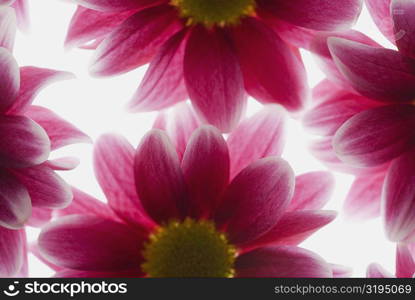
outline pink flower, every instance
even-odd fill
[[[126,140],[119,136],[105,135],[97,142],[94,154],[96,176],[108,200],[105,204],[75,189],[73,205],[59,212],[62,217],[45,227],[39,237],[38,245],[43,259],[57,271],[57,276],[68,277],[122,277],[126,276],[143,277],[230,277],[263,276],[296,277],[332,277],[334,268],[339,275],[345,270],[329,265],[316,254],[296,246],[314,232],[334,219],[335,212],[319,210],[327,200],[332,184],[332,177],[326,172],[315,172],[299,176],[295,182],[293,171],[285,161],[277,157],[281,148],[282,111],[274,107],[270,107],[242,123],[232,132],[226,142],[217,129],[211,126],[198,126],[190,109],[181,107],[179,124],[169,127],[176,131],[169,137],[164,130],[152,129],[142,140],[136,151]],[[160,128],[169,121],[163,115],[156,124]]]
[[[369,265],[367,269],[367,277],[372,278],[390,278],[394,277],[399,278],[411,278],[415,277],[415,244],[410,244],[406,245],[402,244],[398,244],[396,250],[396,268],[395,275],[391,274],[380,265],[376,263]]]
[[[79,0],[80,5],[72,20],[66,42],[67,46],[97,48],[91,68],[92,74],[100,76],[114,75],[129,71],[150,62],[150,66],[130,104],[132,111],[159,110],[190,97],[196,110],[205,120],[223,131],[229,131],[236,125],[244,109],[247,93],[263,103],[280,103],[290,110],[299,110],[307,98],[308,91],[305,72],[297,49],[292,48],[289,43],[304,44],[315,31],[344,29],[352,25],[360,12],[362,0],[281,0],[240,0],[231,2],[191,0],[129,0],[113,1]]]
[[[415,108],[412,104],[415,94],[414,24],[415,2],[397,0],[391,2],[392,19],[383,18],[394,24],[395,40],[398,50],[384,49],[362,34],[352,31],[340,34],[325,33],[315,40],[312,49],[317,55],[329,79],[337,85],[327,82],[323,82],[316,93],[322,95],[321,100],[307,117],[305,121],[308,126],[318,130],[326,137],[324,143],[317,146],[317,154],[334,164],[348,168],[353,167],[352,172],[358,175],[350,193],[348,202],[352,211],[359,211],[374,215],[381,211],[384,221],[388,238],[398,242],[406,242],[415,240],[415,185],[413,184],[415,176],[415,136],[412,129],[415,124]],[[385,11],[382,3],[378,8],[371,7],[375,15],[380,15]],[[331,85],[333,90],[324,96],[322,92],[329,90]],[[333,156],[333,149],[337,157]]]
[[[61,208],[69,204],[72,198],[71,190],[55,171],[75,168],[77,161],[72,158],[64,158],[51,161],[47,161],[50,151],[72,143],[85,141],[89,138],[73,126],[46,108],[31,105],[34,98],[41,88],[52,81],[68,77],[68,73],[32,67],[25,67],[19,68],[11,54],[4,48],[0,48],[0,111],[0,243],[0,276],[25,276],[27,266],[25,257],[27,251],[24,225],[39,226],[50,219],[52,209]]]

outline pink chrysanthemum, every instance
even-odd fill
[[[388,238],[398,242],[409,242],[415,239],[415,150],[415,136],[412,129],[415,124],[415,108],[413,104],[415,97],[415,38],[414,23],[415,1],[392,0],[392,1],[379,1],[379,6],[374,5],[375,1],[367,1],[376,21],[380,22],[379,15],[383,16],[383,24],[392,24],[394,36],[393,41],[397,46],[398,50],[387,49],[380,46],[369,38],[358,32],[350,31],[340,34],[330,33],[321,35],[315,40],[311,48],[317,55],[330,81],[323,82],[315,89],[316,107],[305,117],[306,126],[313,128],[326,138],[314,146],[315,153],[333,166],[348,170],[358,176],[349,194],[346,206],[350,212],[370,216],[377,215],[382,212]],[[385,32],[390,32],[390,25],[379,28]]]
[[[190,97],[197,112],[211,124],[224,131],[229,131],[235,126],[243,111],[247,93],[263,103],[280,103],[290,110],[299,110],[307,98],[306,75],[297,49],[289,43],[304,45],[315,31],[344,29],[352,25],[360,12],[362,0],[234,0],[230,1],[172,0],[121,0],[115,1],[77,0],[80,5],[72,20],[66,42],[67,46],[97,47],[91,69],[94,75],[105,76],[123,73],[150,62],[150,66],[130,105],[133,111],[159,110]]]
[[[184,152],[180,146],[174,147],[165,131],[153,129],[144,137],[136,152],[126,140],[118,136],[106,135],[97,142],[94,155],[96,176],[108,200],[107,205],[77,190],[73,204],[59,213],[64,217],[44,227],[38,242],[41,254],[47,263],[58,271],[57,276],[84,277],[98,276],[197,277],[269,276],[290,277],[331,277],[334,273],[343,274],[343,268],[332,267],[314,253],[296,246],[315,231],[333,220],[335,212],[319,210],[326,200],[332,184],[332,177],[324,172],[315,172],[299,176],[296,183],[291,167],[283,160],[273,155],[278,154],[281,148],[281,112],[271,107],[241,124],[225,141],[217,129],[210,126],[197,127],[187,109],[179,113],[186,116],[179,123],[172,138],[175,145],[186,145]],[[156,125],[163,126],[165,118]]]

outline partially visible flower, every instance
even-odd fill
[[[42,87],[55,80],[70,77],[69,73],[32,67],[25,67],[19,68],[12,55],[4,48],[0,48],[0,196],[0,276],[24,276],[27,268],[25,258],[27,250],[24,226],[28,225],[37,226],[41,225],[50,219],[52,209],[65,207],[72,200],[72,194],[69,187],[54,171],[72,169],[77,165],[77,161],[71,158],[63,158],[55,160],[48,160],[49,152],[72,143],[89,141],[88,137],[72,125],[62,119],[48,109],[31,104],[36,95]]]
[[[67,46],[75,46],[97,48],[91,68],[93,75],[104,76],[120,74],[150,63],[148,70],[130,105],[132,111],[160,110],[190,97],[197,112],[208,122],[223,131],[229,131],[236,125],[242,114],[248,93],[262,103],[278,103],[293,111],[301,109],[308,95],[305,71],[297,48],[290,44],[305,44],[315,32],[348,28],[353,24],[361,10],[362,0],[242,0],[226,1],[178,0],[130,0],[114,1],[78,0],[80,6],[73,17],[66,40]]]
[[[274,107],[270,107],[242,123],[232,132],[226,142],[217,129],[211,126],[198,126],[197,121],[190,116],[191,110],[182,107],[180,124],[173,127],[176,132],[170,138],[164,130],[153,129],[144,137],[136,150],[121,136],[105,135],[97,142],[94,154],[96,176],[109,202],[103,203],[78,190],[74,190],[75,198],[73,204],[60,212],[61,217],[45,227],[39,237],[38,243],[42,258],[63,277],[244,277],[250,276],[259,277],[333,277],[333,268],[340,274],[343,270],[330,265],[317,255],[296,246],[314,232],[334,219],[335,212],[320,210],[329,196],[333,178],[326,172],[315,172],[299,176],[295,182],[294,174],[287,162],[277,157],[281,148],[282,111]],[[162,116],[156,123],[156,127],[163,127],[168,120]]]
[[[367,271],[367,277],[372,278],[390,278],[394,277],[399,278],[415,278],[415,244],[410,244],[406,245],[402,244],[398,244],[396,250],[396,266],[394,275],[384,269],[380,264],[374,263],[368,266]]]

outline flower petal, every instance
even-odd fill
[[[19,29],[23,31],[27,31],[29,26],[30,21],[29,18],[29,4],[27,0],[16,0],[13,4],[12,8],[13,7],[16,13],[17,23]]]
[[[286,116],[284,110],[276,105],[268,105],[262,110],[251,117],[244,120],[230,133],[227,142],[229,149],[231,160],[231,179],[243,169],[256,160],[269,156],[281,156],[285,143],[285,124]]]
[[[227,145],[220,132],[215,128],[211,126],[204,126],[195,131],[190,140],[183,157],[182,166],[183,171],[188,188],[189,197],[188,210],[187,215],[197,219],[210,216],[219,203],[220,198],[229,181],[229,154]]]
[[[365,0],[366,7],[367,7],[375,23],[381,32],[393,43],[395,43],[394,26],[392,17],[391,12],[391,0]]]
[[[293,24],[299,26],[317,30],[330,31],[346,29],[352,26],[358,18],[362,8],[362,0],[298,0],[294,1],[268,0],[259,0],[259,5],[268,12],[272,13],[275,17],[280,18]]]
[[[304,67],[301,61],[287,45],[271,29],[255,19],[251,18],[246,20],[232,30],[232,34],[236,47],[244,77],[245,87],[248,93],[258,100],[265,103],[277,103],[281,104],[290,110],[300,110],[308,97],[308,89],[306,75]]]
[[[381,101],[390,102],[411,102],[415,97],[415,60],[408,57],[402,56],[399,52],[384,48],[372,47],[359,43],[343,39],[335,38],[329,38],[328,42],[329,48],[338,68],[347,77],[354,89],[364,96]]]
[[[42,256],[53,264],[67,268],[90,271],[108,271],[129,270],[135,268],[139,268],[141,261],[140,256],[143,238],[138,236],[135,231],[126,225],[102,218],[89,216],[75,216],[62,217],[61,219],[45,226],[38,238],[39,248]]]
[[[177,24],[176,12],[172,7],[165,5],[153,7],[138,12],[128,18],[105,38],[106,39],[100,44],[95,52],[90,71],[94,76],[108,76],[123,73],[129,71],[147,63],[152,59],[161,45],[181,27]]]
[[[5,170],[1,170],[0,173],[0,228],[5,227],[11,229],[17,229],[22,227],[29,218],[31,213],[31,200],[28,192],[23,184],[11,174]]]
[[[413,184],[415,179],[415,156],[413,151],[411,151],[394,160],[391,165],[386,176],[384,186],[382,197],[383,204],[382,202],[383,215],[387,237],[394,242],[398,242],[415,241],[415,185]]]
[[[415,107],[411,105],[391,105],[370,109],[360,113],[351,118],[340,127],[335,136],[333,142],[334,148],[338,156],[347,163],[358,166],[374,166],[386,163],[402,154],[415,146],[415,133],[412,129],[415,125]]]
[[[24,234],[24,230],[11,230],[0,226],[0,277],[12,277],[17,275],[17,273],[21,268],[23,264],[24,256],[24,245],[25,241]]]
[[[294,195],[286,211],[306,210],[310,210],[321,209],[329,200],[332,194],[334,187],[335,182],[334,177],[331,173],[322,171],[312,172],[306,173],[296,177],[295,182],[295,186]]]
[[[395,0],[391,2],[391,6],[392,16],[394,24],[394,31],[396,44],[400,52],[413,58],[415,58],[415,22],[414,18],[415,12],[415,4],[413,1],[403,0]]]
[[[0,7],[0,47],[6,48],[7,50],[12,51],[13,51],[15,37],[17,25],[16,27],[16,16],[13,9],[8,7]]]
[[[29,118],[22,116],[0,116],[0,145],[2,145],[0,149],[0,165],[3,167],[10,167],[17,168],[26,167],[39,164],[46,160],[50,151],[50,142],[43,128]]]
[[[65,270],[58,271],[54,276],[54,277],[61,278],[140,278],[145,277],[145,274],[144,274],[138,270],[135,269],[130,271],[118,271],[106,272],[84,271],[66,269],[63,269]]]
[[[203,27],[194,27],[190,33],[184,56],[184,76],[188,92],[193,105],[197,112],[208,122],[225,132],[230,131],[238,122],[243,112],[245,101],[245,96],[242,73],[232,46],[222,30],[209,31]]]
[[[187,98],[187,94],[183,74],[183,64],[185,44],[184,41],[187,30],[185,28],[171,37],[161,48],[152,61],[139,87],[128,106],[131,111],[147,111],[158,110],[166,108]]]
[[[0,86],[0,112],[4,112],[8,110],[12,106],[15,101],[19,91],[20,84],[19,69],[17,63],[9,51],[3,48],[0,48],[0,82],[2,83]]]
[[[187,199],[185,182],[178,157],[166,134],[162,131],[153,128],[143,139],[136,152],[134,168],[135,176],[135,180],[137,192],[147,213],[157,222],[164,222],[174,218],[180,218],[185,215]]]
[[[366,272],[366,276],[369,278],[392,278],[394,277],[393,274],[392,274],[386,270],[380,265],[376,263],[373,263],[369,265]]]
[[[256,161],[241,171],[233,180],[230,184],[216,213],[215,220],[219,227],[225,229],[231,242],[235,244],[242,244],[257,238],[274,227],[283,214],[293,194],[294,186],[294,175],[292,170],[288,163],[281,159],[273,157],[269,157]]]
[[[126,139],[120,136],[112,135],[104,135],[95,143],[94,154],[94,168],[96,177],[102,189],[108,200],[109,207],[123,219],[132,224],[137,224],[141,227],[146,228],[151,222],[144,211],[135,189],[134,176],[134,149]]]
[[[61,157],[63,158],[59,158],[51,160],[46,161],[45,164],[53,170],[58,171],[66,171],[75,169],[80,163],[80,160],[76,157]]]
[[[160,0],[74,0],[79,4],[88,8],[100,11],[117,12],[121,12],[127,10],[133,9],[137,9],[156,4]]]
[[[330,264],[331,267],[333,272],[333,278],[347,278],[351,277],[352,273],[353,273],[353,269],[349,267],[341,265],[335,264]]]
[[[33,227],[41,227],[48,223],[52,218],[52,214],[53,210],[51,209],[35,207],[32,207],[32,212],[30,217],[26,224],[27,225]]]
[[[396,277],[401,278],[412,278],[413,274],[415,274],[415,259],[414,257],[407,246],[402,244],[398,244],[397,246],[396,253]]]
[[[312,277],[323,278],[332,277],[332,271],[330,265],[325,262],[322,258],[310,251],[298,247],[290,246],[274,246],[272,247],[264,247],[242,255],[238,257],[235,263],[235,266],[237,277],[272,277],[287,278],[292,277],[299,278]]]

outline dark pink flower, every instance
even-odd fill
[[[109,202],[103,203],[75,189],[73,205],[59,212],[61,217],[43,229],[38,242],[41,257],[63,277],[122,277],[126,276],[143,277],[232,277],[265,277],[332,277],[334,270],[341,275],[345,272],[328,264],[317,255],[296,246],[314,232],[334,219],[335,212],[319,210],[328,198],[333,182],[331,175],[324,172],[308,173],[295,178],[290,166],[278,156],[281,150],[282,111],[275,107],[270,107],[240,124],[225,141],[219,131],[211,126],[199,126],[191,110],[182,106],[175,126],[168,126],[169,132],[154,128],[144,137],[136,150],[121,136],[105,135],[97,142],[94,153],[96,176]],[[160,129],[171,121],[162,115],[155,124]]]
[[[349,211],[371,216],[382,213],[384,219],[387,235],[392,241],[407,242],[415,239],[415,187],[413,183],[415,176],[415,135],[412,129],[415,124],[415,107],[413,103],[415,96],[415,59],[413,53],[413,45],[415,44],[414,25],[415,1],[379,1],[377,8],[369,0],[368,2],[378,24],[382,18],[385,25],[389,21],[393,26],[395,43],[399,50],[386,49],[378,45],[367,37],[357,32],[351,31],[343,33],[326,33],[315,39],[311,48],[318,58],[330,81],[323,82],[316,90],[317,103],[305,119],[306,127],[313,128],[324,136],[324,140],[314,145],[314,152],[333,166],[354,173],[357,177],[348,196],[347,205]],[[385,14],[386,3],[392,13]],[[384,28],[383,32],[390,32]]]
[[[97,48],[91,68],[92,74],[100,76],[109,76],[129,71],[150,62],[150,66],[129,107],[134,111],[158,110],[184,100],[189,96],[197,111],[203,118],[223,131],[229,131],[235,126],[243,111],[248,93],[262,103],[280,103],[290,110],[299,110],[307,98],[306,76],[299,53],[291,44],[304,46],[316,31],[336,30],[347,28],[353,24],[360,12],[362,0],[247,0],[225,1],[177,0],[130,0],[112,1],[78,0],[80,6],[73,17],[66,41],[67,46]]]
[[[42,87],[58,79],[67,78],[70,74],[53,70],[30,67],[19,68],[12,55],[4,48],[0,48],[0,125],[0,238],[1,242],[0,251],[1,260],[0,265],[0,276],[24,275],[26,248],[24,225],[40,226],[50,219],[52,209],[61,208],[67,206],[73,197],[69,187],[54,171],[74,168],[78,162],[71,158],[65,158],[49,161],[49,152],[71,143],[88,141],[88,137],[76,128],[46,108],[31,105],[34,98]]]

